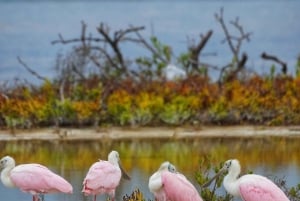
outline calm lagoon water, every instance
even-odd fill
[[[19,56],[33,69],[44,76],[55,77],[53,69],[57,53],[66,53],[73,46],[51,45],[51,41],[58,39],[59,32],[66,38],[80,37],[82,19],[87,23],[89,32],[97,37],[96,28],[101,22],[107,23],[112,30],[125,29],[128,25],[147,26],[143,34],[147,38],[152,32],[164,43],[170,45],[176,57],[187,50],[187,38],[193,38],[197,40],[201,33],[206,33],[209,29],[213,29],[214,33],[205,49],[204,53],[216,53],[218,56],[208,56],[202,57],[202,61],[216,65],[223,66],[231,61],[232,55],[227,45],[221,43],[224,37],[222,30],[214,18],[214,14],[223,6],[225,21],[228,22],[238,16],[245,30],[253,33],[251,43],[245,43],[241,50],[248,53],[249,57],[246,67],[260,73],[269,73],[272,62],[260,60],[260,54],[264,51],[276,55],[288,64],[290,74],[295,72],[296,59],[300,52],[300,26],[299,22],[300,16],[300,1],[290,0],[281,0],[271,1],[267,0],[259,1],[232,0],[224,1],[219,0],[211,1],[109,1],[36,1],[0,0],[0,81],[9,80],[16,77],[34,82],[38,81],[19,64],[15,57]],[[135,46],[125,47],[125,57],[141,56],[141,50]],[[212,72],[212,76],[217,76],[219,72]]]
[[[232,139],[212,138],[214,139],[175,140],[171,139],[162,141],[155,140],[149,141],[134,140],[107,142],[96,141],[74,142],[0,142],[0,152],[1,156],[10,154],[15,157],[17,163],[22,163],[37,162],[45,165],[71,182],[74,188],[74,195],[66,195],[58,194],[45,196],[45,200],[50,201],[81,201],[92,200],[92,197],[85,197],[81,192],[83,179],[91,164],[99,159],[106,159],[109,152],[114,149],[119,151],[123,165],[127,171],[131,175],[132,181],[122,180],[120,186],[117,191],[117,200],[121,200],[125,194],[130,194],[134,189],[139,188],[145,196],[146,200],[154,198],[148,189],[148,180],[151,174],[156,171],[159,166],[162,162],[167,160],[176,165],[178,170],[187,176],[195,185],[199,190],[199,187],[195,181],[195,174],[200,168],[199,161],[207,156],[211,156],[213,167],[230,158],[238,158],[241,163],[243,172],[252,171],[272,178],[284,178],[287,182],[287,186],[294,186],[300,182],[300,149],[299,147],[300,139],[267,138],[261,139]],[[0,190],[1,200],[20,201],[27,201],[31,200],[31,196],[16,189],[7,189],[0,183]],[[105,200],[105,197],[99,197],[97,201]],[[223,187],[218,193],[224,193]]]

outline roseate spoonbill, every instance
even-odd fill
[[[196,189],[186,178],[185,176],[177,172],[175,166],[168,162],[163,162],[157,172],[154,173],[149,179],[148,185],[150,190],[154,195],[156,201],[203,201]]]
[[[224,165],[221,169],[210,181],[203,185],[203,187],[209,186],[211,182],[220,175],[228,170],[228,174],[224,177],[223,184],[227,192],[232,195],[236,197],[241,197],[245,201],[290,201],[287,197],[279,187],[266,177],[260,175],[252,174],[247,174],[242,176],[238,178],[241,171],[241,167],[238,160],[234,159],[230,160],[227,160]]]
[[[94,201],[96,201],[96,195],[101,194],[108,194],[110,198],[114,201],[115,197],[115,191],[120,182],[121,176],[125,179],[129,180],[130,178],[123,169],[121,164],[120,162],[119,153],[116,151],[111,151],[108,156],[108,161],[99,160],[99,161],[94,163],[90,168],[83,182],[83,188],[82,192],[86,195],[94,195]]]
[[[1,178],[2,183],[7,187],[18,187],[21,191],[29,193],[33,195],[33,201],[39,201],[39,194],[56,193],[65,193],[72,194],[73,189],[70,183],[65,180],[65,179],[49,170],[48,168],[39,164],[31,163],[33,164],[23,164],[15,166],[15,160],[9,156],[5,156],[0,160]]]

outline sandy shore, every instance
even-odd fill
[[[110,127],[112,128],[91,129],[61,128],[58,132],[51,128],[45,129],[16,131],[16,134],[11,134],[10,131],[0,130],[0,141],[34,140],[99,140],[103,139],[118,140],[141,139],[167,139],[171,138],[178,139],[194,138],[235,137],[243,138],[264,137],[271,136],[295,138],[300,138],[300,127],[293,126],[285,127],[274,127],[252,126],[216,126],[212,127],[190,128],[181,127],[177,128],[156,127],[128,128]]]

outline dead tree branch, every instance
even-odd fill
[[[216,20],[220,23],[222,29],[225,35],[225,39],[222,42],[222,43],[227,42],[231,51],[233,54],[238,64],[240,60],[239,57],[240,49],[243,42],[245,39],[248,43],[250,40],[250,36],[253,34],[250,32],[245,32],[242,26],[240,25],[238,16],[235,20],[236,21],[230,21],[230,25],[231,24],[238,30],[240,35],[239,36],[235,36],[231,35],[225,23],[223,14],[224,12],[222,7],[219,14],[216,13],[215,16]],[[233,42],[236,41],[236,43]]]
[[[145,27],[144,26],[136,27],[130,26],[130,28],[128,28],[125,30],[120,30],[115,32],[114,37],[116,41],[129,40],[136,41],[135,39],[131,38],[125,37],[126,34],[132,33],[134,32],[135,33],[145,29]]]
[[[51,44],[54,45],[58,43],[65,44],[77,42],[82,42],[82,38],[67,39],[67,40],[63,38],[64,37],[60,34],[58,34],[59,39],[57,40],[52,41]],[[104,42],[104,40],[99,38],[94,38],[90,36],[89,37],[85,37],[84,40],[84,41],[97,42]]]
[[[205,36],[201,35],[201,39],[198,45],[193,45],[189,47],[189,51],[191,55],[190,56],[190,63],[187,65],[191,64],[192,68],[194,69],[198,69],[200,63],[199,62],[199,57],[201,52],[207,43],[211,36],[212,36],[213,32],[214,31],[210,30],[204,35]]]
[[[235,49],[237,55],[238,53],[239,55],[241,44],[242,46],[242,43],[245,39],[248,42],[250,42],[250,35],[253,33],[249,32],[245,33],[244,29],[243,28],[239,23],[239,19],[240,18],[236,17],[235,21],[230,21],[231,24],[239,31],[240,35],[241,36],[236,37],[232,36],[231,37],[232,40],[236,40],[237,42]]]
[[[246,62],[248,58],[247,54],[243,53],[241,60],[238,62],[237,67],[237,68],[230,73],[226,79],[227,82],[230,81],[234,80],[237,76],[238,72],[239,72],[243,69]]]
[[[238,73],[244,69],[244,67],[248,59],[248,57],[246,53],[243,53],[242,56],[242,58],[237,65],[237,68],[231,71],[227,72],[228,73],[223,81],[224,82],[228,82],[232,81],[236,78]],[[222,79],[224,74],[227,70],[228,68],[232,68],[232,64],[228,64],[228,65],[222,67],[221,70],[218,82],[219,87],[223,86],[222,85]]]
[[[111,47],[115,53],[118,59],[120,66],[121,64],[121,68],[123,72],[123,73],[127,73],[126,70],[127,72],[126,68],[122,53],[121,52],[119,47],[119,43],[120,39],[121,38],[115,36],[117,36],[118,35],[116,31],[114,35],[115,37],[115,38],[114,39],[109,36],[109,28],[102,23],[101,23],[99,27],[97,29],[99,33],[103,36],[105,40]]]
[[[234,55],[236,57],[237,57],[237,53],[235,48],[231,39],[231,36],[224,21],[223,12],[223,8],[221,8],[219,14],[216,13],[215,16],[216,19],[220,24],[223,30],[225,35],[225,40],[224,38],[223,42],[227,41],[228,44],[230,49]]]
[[[92,35],[87,36],[86,30],[87,26],[83,21],[81,24],[81,33],[79,38],[68,39],[64,39],[60,33],[59,35],[59,39],[51,42],[54,44],[60,43],[62,44],[75,43],[81,43],[81,45],[74,47],[74,50],[80,52],[94,63],[96,67],[100,69],[100,72],[107,73],[109,71],[103,69],[109,66],[112,70],[116,70],[120,74],[124,75],[129,76],[130,73],[128,69],[127,64],[124,58],[123,52],[121,50],[120,46],[121,42],[129,41],[135,43],[140,42],[140,39],[132,37],[130,37],[130,33],[136,33],[144,29],[144,26],[130,26],[129,28],[123,29],[118,30],[112,33],[109,27],[101,22],[97,30],[100,35],[99,37],[92,37]]]
[[[121,67],[120,70],[122,70],[123,73],[128,74],[126,65],[124,60],[123,55],[120,49],[119,44],[122,41],[126,40],[130,40],[129,38],[125,38],[125,35],[132,33],[136,33],[139,31],[144,29],[144,26],[138,27],[131,27],[125,30],[121,30],[114,32],[113,37],[109,35],[109,27],[101,23],[99,27],[97,29],[100,34],[109,45],[112,49],[116,55],[116,56]]]
[[[152,46],[152,45],[148,43],[138,31],[135,32],[135,33],[138,38],[138,40],[136,42],[140,43],[149,50],[149,51],[163,62],[166,63],[168,63],[168,61],[159,54],[157,50],[153,47]]]
[[[46,81],[47,79],[47,78],[42,76],[35,71],[30,68],[24,61],[23,62],[19,56],[18,55],[17,59],[20,64],[30,73],[37,78],[41,80]]]
[[[267,54],[268,53],[263,52],[261,55],[261,58],[267,60],[271,60],[281,65],[282,67],[281,71],[282,71],[283,74],[287,74],[287,64],[275,56]]]
[[[59,39],[57,40],[52,41],[51,44],[53,45],[58,43],[65,44],[77,42],[82,42],[84,45],[87,42],[105,42],[105,40],[101,38],[95,38],[91,36],[87,37],[86,36],[86,31],[87,25],[82,20],[81,25],[81,34],[80,38],[76,38],[65,40],[61,34],[58,34]]]
[[[243,27],[240,23],[238,17],[236,17],[234,21],[230,21],[230,24],[238,31],[239,35],[237,36],[232,35],[228,29],[228,28],[224,20],[224,13],[223,8],[221,8],[219,13],[216,13],[215,16],[216,19],[219,23],[225,35],[225,39],[221,41],[223,42],[221,43],[227,42],[229,48],[233,55],[233,62],[221,68],[220,76],[219,79],[219,83],[221,83],[221,79],[223,78],[223,74],[226,72],[227,73],[226,77],[223,81],[230,81],[236,78],[238,73],[239,72],[243,69],[245,65],[248,58],[248,57],[244,52],[240,58],[240,53],[241,47],[244,41],[249,42],[250,40],[250,36],[253,34],[250,32],[245,32]]]

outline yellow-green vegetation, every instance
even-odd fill
[[[123,195],[123,201],[145,201],[145,200],[142,193],[139,189],[137,189],[133,191],[131,195],[127,195],[127,193],[124,197]]]
[[[8,98],[0,97],[0,123],[3,128],[30,128],[53,125],[67,125],[71,126],[90,125],[119,125],[124,126],[133,125],[137,126],[164,125],[172,126],[176,125],[231,124],[250,124],[281,125],[300,124],[300,77],[295,78],[283,76],[272,79],[255,76],[242,80],[235,80],[220,87],[215,83],[201,77],[193,76],[183,80],[171,81],[154,81],[144,84],[126,80],[114,87],[111,91],[104,94],[101,80],[94,80],[87,85],[83,83],[79,83],[65,91],[63,99],[59,91],[59,86],[54,83],[48,81],[39,87],[27,86],[17,87],[9,91]]]

